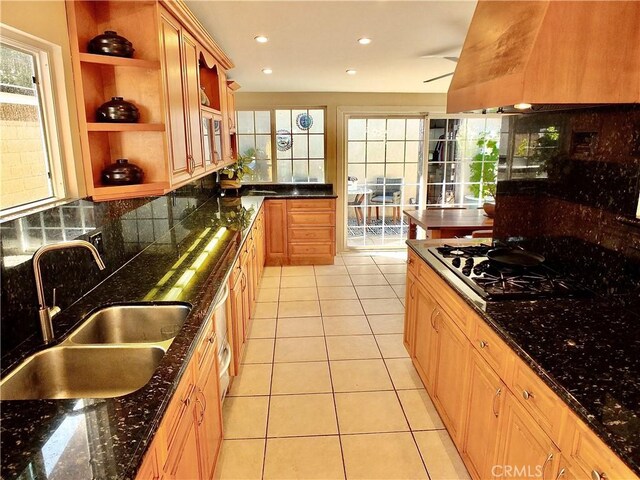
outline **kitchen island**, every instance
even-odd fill
[[[640,369],[638,315],[617,299],[598,296],[525,300],[485,301],[428,249],[442,242],[409,240],[409,259],[405,343],[424,382],[473,476],[491,475],[492,466],[517,458],[530,458],[539,446],[544,478],[554,478],[564,470],[566,477],[608,473],[607,478],[629,478],[640,473],[640,391],[638,376]],[[487,422],[481,439],[475,438],[482,409],[481,380],[493,377],[493,383],[487,380]],[[530,416],[517,417],[521,411],[531,412],[533,426],[528,430],[519,421]],[[530,446],[515,431],[534,432],[537,436]],[[456,389],[457,397],[452,397],[437,386],[438,381],[449,382],[445,387]],[[625,462],[626,466],[595,439],[596,435]],[[437,371],[443,356],[448,360],[442,368],[444,376]],[[425,319],[425,308],[432,308],[431,322]],[[529,450],[521,454],[512,450],[524,446]],[[469,241],[453,240],[455,245],[469,245]],[[492,442],[490,433],[494,430],[500,432]],[[483,456],[491,460],[477,460]]]

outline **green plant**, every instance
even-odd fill
[[[253,173],[253,169],[250,165],[254,160],[253,156],[239,154],[235,163],[226,167],[222,171],[223,174],[226,175],[229,180],[238,179],[236,180],[241,181],[245,175]]]
[[[497,164],[499,156],[498,140],[488,137],[487,131],[480,134],[476,144],[478,148],[478,153],[474,156],[470,165],[470,182],[476,183],[469,186],[470,192],[477,198],[481,199],[488,196],[493,197],[496,191],[496,184]],[[481,186],[483,190],[480,192]]]
[[[229,228],[233,230],[243,230],[247,228],[250,224],[253,215],[255,211],[253,207],[247,209],[243,207],[238,208],[240,209],[227,211],[221,213],[221,218],[222,224]]]

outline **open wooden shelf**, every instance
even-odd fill
[[[89,53],[79,53],[80,62],[85,63],[126,67],[153,69],[160,70],[160,62],[158,61],[149,60],[101,55]]]
[[[89,122],[87,124],[87,128],[89,132],[122,132],[145,131],[164,131],[165,127],[164,124],[138,123],[111,123]]]
[[[151,182],[149,183],[145,183],[132,185],[118,186],[108,186],[96,185],[93,190],[92,197],[95,200],[99,201],[148,196],[158,196],[164,194],[170,187],[169,182]]]

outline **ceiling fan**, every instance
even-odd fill
[[[441,54],[437,55],[424,55],[419,58],[428,59],[436,58],[441,59],[445,59],[455,63],[457,63],[459,59],[458,55],[452,54]],[[434,77],[428,79],[423,81],[423,83],[428,83],[444,78],[454,75],[454,70],[452,72]]]

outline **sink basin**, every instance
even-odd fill
[[[178,304],[151,304],[147,305],[120,305],[104,308],[92,314],[69,338],[70,342],[76,344],[114,344],[137,343],[153,343],[166,341],[175,337],[184,323],[190,310],[189,306]]]
[[[108,398],[124,395],[139,389],[148,383],[165,353],[164,349],[158,346],[94,346],[88,347],[56,346],[35,354],[26,360],[0,382],[0,400],[57,399],[80,398]]]

